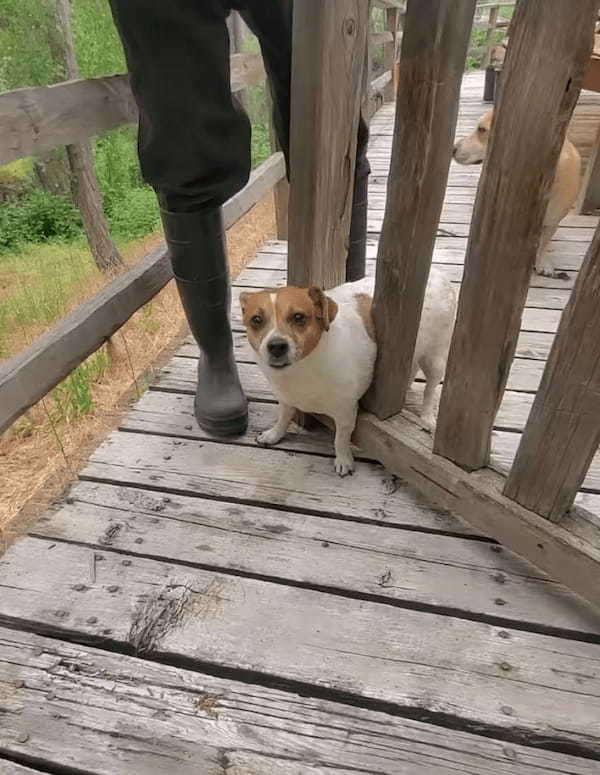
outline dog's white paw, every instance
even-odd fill
[[[334,464],[335,470],[340,477],[344,477],[353,473],[355,466],[353,457],[351,453],[344,453],[336,456]]]
[[[256,438],[256,443],[260,446],[268,447],[277,444],[281,440],[281,436],[276,429],[272,428],[272,429],[266,431],[259,434]]]
[[[541,276],[550,277],[556,277],[556,271],[552,264],[547,263],[543,263],[535,266],[535,273]]]

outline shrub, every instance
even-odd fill
[[[17,248],[26,243],[42,243],[54,239],[72,239],[81,232],[81,218],[75,206],[64,198],[50,194],[45,191],[37,189],[22,197],[0,206],[0,252]]]
[[[113,201],[109,217],[111,230],[114,234],[124,239],[134,239],[144,236],[157,228],[160,223],[160,218],[157,201],[153,190],[149,187],[133,189],[123,194]]]

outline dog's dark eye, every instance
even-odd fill
[[[263,321],[263,320],[262,316],[258,315],[254,315],[251,319],[250,321],[253,326],[258,327],[262,325]]]
[[[293,314],[293,319],[294,323],[299,324],[299,325],[304,324],[306,320],[306,316],[302,313],[298,312]]]
[[[478,127],[478,133],[482,134],[486,132],[488,130],[484,127]]]

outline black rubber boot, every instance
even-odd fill
[[[353,282],[363,278],[366,271],[366,254],[368,191],[368,175],[364,174],[355,179],[349,241],[346,265],[346,282]]]
[[[231,298],[225,239],[219,208],[206,211],[182,212],[161,211],[166,240],[181,301],[192,333],[199,347],[198,382],[194,407],[197,421],[204,430],[216,436],[240,435],[246,430],[248,419],[247,402],[241,386],[234,358],[229,313]]]

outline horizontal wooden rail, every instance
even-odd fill
[[[48,151],[58,146],[77,143],[93,135],[137,120],[137,110],[129,84],[128,75],[114,75],[97,78],[64,82],[48,86],[24,88],[0,94],[0,165],[37,153]],[[266,77],[261,55],[257,54],[236,54],[231,57],[231,74],[232,90],[236,92],[258,83]]]
[[[21,353],[0,366],[0,432],[4,431],[16,419],[44,396],[115,333],[134,313],[153,298],[173,276],[165,248],[161,247],[142,259],[138,265],[111,282],[93,298],[83,303]],[[245,214],[272,189],[275,184],[285,176],[285,163],[282,153],[276,153],[253,171],[247,186],[223,206],[224,225],[227,229]]]
[[[372,33],[370,36],[370,45],[378,45],[382,44],[391,43],[394,41],[394,36],[392,32],[388,30],[380,32]]]

